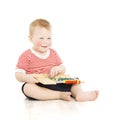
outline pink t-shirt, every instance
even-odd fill
[[[62,62],[56,51],[52,49],[50,49],[50,53],[48,57],[46,59],[42,59],[37,56],[29,49],[27,50],[20,55],[17,65],[17,68],[25,70],[27,74],[37,73],[35,74],[45,73],[49,74],[52,67],[57,66],[61,64],[62,64]]]

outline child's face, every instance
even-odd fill
[[[37,51],[38,52],[44,53],[48,51],[50,48],[52,43],[51,38],[51,31],[44,28],[36,27],[33,34],[29,36],[30,39],[33,44],[33,49]]]

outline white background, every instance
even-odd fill
[[[52,25],[52,35],[53,43],[52,48],[56,49],[63,61],[67,69],[67,73],[77,76],[81,79],[87,83],[92,85],[92,88],[100,89],[104,95],[108,100],[113,99],[113,105],[120,106],[119,101],[117,104],[116,100],[119,100],[119,91],[120,69],[120,15],[120,7],[119,0],[58,0],[3,0],[5,1],[0,0],[0,42],[0,65],[1,81],[0,90],[2,102],[1,101],[2,105],[6,104],[6,99],[11,99],[13,94],[14,90],[19,90],[19,84],[14,78],[14,72],[15,66],[17,62],[18,56],[25,50],[31,46],[31,45],[28,39],[28,31],[29,25],[34,19],[41,18],[47,19]]]

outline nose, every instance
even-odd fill
[[[43,38],[42,43],[48,43],[48,39],[44,39]]]

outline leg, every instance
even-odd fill
[[[76,101],[91,101],[96,100],[96,99],[98,95],[98,91],[97,90],[91,91],[83,91],[80,87],[80,85],[73,85],[71,89],[71,93],[73,97],[74,97]]]
[[[40,100],[49,100],[58,99],[62,99],[68,101],[70,100],[71,96],[71,92],[64,92],[52,90],[42,87],[35,85],[37,84],[26,83],[24,86],[23,90],[25,94],[26,95],[33,98]]]

